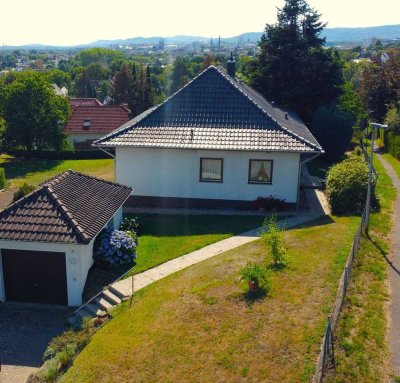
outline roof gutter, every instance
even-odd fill
[[[299,161],[299,166],[298,179],[297,198],[297,205],[296,209],[298,209],[300,200],[300,195],[301,179],[302,165],[303,165],[312,160],[324,153],[322,152],[321,154],[321,152],[303,161]]]
[[[97,148],[108,155],[112,158],[115,159],[115,156],[106,150],[99,146],[91,144],[93,145],[90,145]]]

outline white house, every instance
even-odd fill
[[[252,208],[257,197],[272,195],[294,205],[298,201],[299,175],[302,158],[315,156],[323,152],[320,145],[295,113],[280,108],[269,102],[257,92],[235,77],[235,62],[231,59],[226,70],[220,66],[210,66],[185,86],[161,104],[136,117],[114,132],[95,142],[94,145],[103,149],[115,148],[116,181],[134,187],[135,194],[128,203],[152,206],[175,206]]]
[[[118,227],[122,219],[122,206],[132,192],[131,188],[69,170],[41,185],[41,187],[16,202],[0,213],[0,302],[11,301],[79,306],[82,302],[82,295],[88,271],[92,264],[93,246],[96,236],[106,225]]]

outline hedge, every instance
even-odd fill
[[[0,190],[4,189],[6,185],[5,171],[4,168],[0,168]]]
[[[111,157],[102,151],[94,149],[92,150],[68,151],[52,151],[48,150],[40,151],[28,151],[22,150],[8,151],[7,154],[17,157],[22,158],[48,159],[51,160],[63,160],[86,159],[106,159]],[[114,154],[112,150],[110,153]]]
[[[399,160],[400,160],[400,134],[390,131],[383,129],[379,129],[378,134],[379,136],[382,140],[387,151],[394,157]]]

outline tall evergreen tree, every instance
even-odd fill
[[[295,110],[306,122],[310,121],[313,113],[319,105],[333,101],[340,93],[340,87],[342,79],[341,63],[336,51],[323,49],[325,39],[320,36],[321,32],[326,25],[320,21],[321,15],[309,6],[305,0],[286,0],[283,8],[278,10],[277,23],[273,25],[267,24],[259,45],[261,50],[258,59],[258,64],[253,79],[253,84],[266,98]]]

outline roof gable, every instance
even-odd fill
[[[131,193],[132,189],[127,187],[69,170],[55,177],[43,184],[36,190],[13,204],[0,213],[0,239],[26,241],[33,241],[67,243],[89,243],[112,217],[123,204]]]
[[[239,80],[228,75],[222,67],[211,66],[161,104],[132,120],[116,131],[95,142],[99,146],[136,146],[193,148],[237,150],[260,150],[311,151],[322,152],[321,147],[307,128],[295,114],[274,106],[256,91]],[[223,139],[226,135],[231,135],[237,129],[237,136],[229,146]],[[214,137],[211,145],[210,137]]]

